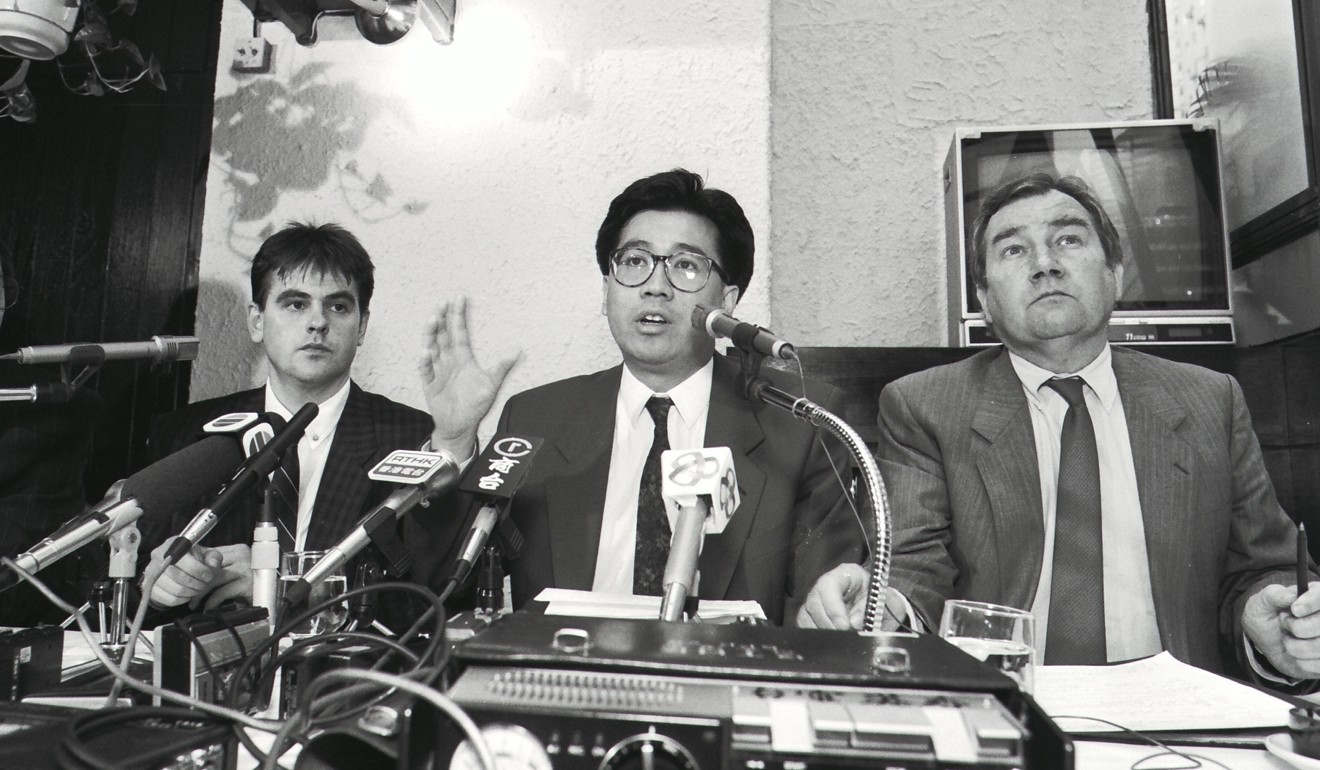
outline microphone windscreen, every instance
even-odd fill
[[[131,476],[124,483],[123,498],[136,498],[146,515],[155,516],[161,511],[167,515],[195,503],[200,496],[214,492],[216,488],[230,479],[244,459],[243,450],[235,437],[211,436],[188,446],[150,465]]]

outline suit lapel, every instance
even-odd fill
[[[983,441],[976,463],[991,506],[991,532],[985,533],[994,538],[999,588],[992,592],[1012,606],[1029,607],[1039,581],[1044,548],[1043,512],[1035,442],[1028,406],[1021,382],[1013,369],[1007,352],[1001,352],[988,366],[982,394],[971,428]]]
[[[564,588],[589,590],[592,586],[599,545],[615,423],[616,406],[622,366],[603,371],[590,379],[578,403],[562,406],[577,415],[575,419],[564,422],[564,430],[555,438],[553,461],[561,464],[562,470],[550,469],[544,485],[553,569],[555,573],[549,584]]]
[[[308,548],[326,547],[342,536],[348,524],[364,513],[371,482],[366,474],[377,459],[379,448],[373,420],[360,388],[352,382],[344,409],[336,428],[319,487],[307,539]]]
[[[733,573],[738,563],[757,515],[766,479],[764,473],[751,457],[752,452],[764,441],[765,435],[751,404],[736,394],[736,379],[739,375],[738,366],[722,356],[716,355],[704,443],[706,447],[727,446],[732,452],[741,503],[722,534],[706,539],[700,559],[700,579],[699,594],[705,598],[722,599],[726,596]]]
[[[1152,592],[1161,638],[1167,644],[1179,635],[1168,633],[1164,627],[1166,618],[1177,618],[1183,611],[1183,599],[1192,589],[1183,560],[1176,558],[1152,559],[1151,554],[1182,554],[1194,537],[1191,512],[1196,511],[1192,475],[1194,449],[1178,434],[1187,412],[1171,395],[1166,387],[1145,371],[1140,359],[1115,348],[1113,364],[1127,423],[1141,506]]]

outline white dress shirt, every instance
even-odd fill
[[[1113,367],[1111,349],[1106,345],[1101,354],[1083,369],[1071,374],[1056,374],[1043,369],[1010,352],[1011,363],[1023,385],[1030,410],[1039,470],[1045,535],[1042,567],[1032,611],[1037,623],[1036,640],[1038,659],[1044,659],[1049,617],[1061,431],[1069,405],[1059,393],[1044,385],[1048,379],[1078,376],[1085,381],[1084,395],[1094,428],[1100,467],[1104,597],[1107,658],[1112,662],[1147,656],[1162,651],[1151,586],[1143,519],[1127,423]]]
[[[350,382],[346,380],[343,386],[333,395],[318,405],[318,414],[308,426],[297,446],[299,463],[297,529],[295,536],[295,550],[304,550],[305,544],[315,502],[337,425],[345,407],[350,388]],[[280,402],[268,381],[265,390],[265,410],[287,419],[294,413]]]
[[[667,393],[656,394],[638,380],[624,364],[616,404],[615,425],[598,551],[592,590],[598,592],[632,594],[638,498],[643,467],[654,437],[654,423],[644,405],[654,395],[668,396],[673,403],[668,416],[668,433],[671,449],[690,449],[703,447],[713,374],[713,360]]]

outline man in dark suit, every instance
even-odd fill
[[[894,552],[890,608],[930,630],[938,626],[944,600],[959,597],[1032,609],[1044,663],[1103,663],[1168,651],[1179,659],[1213,671],[1255,675],[1277,685],[1320,673],[1320,590],[1299,597],[1295,584],[1295,529],[1276,501],[1239,387],[1232,377],[1107,345],[1107,323],[1123,282],[1120,241],[1102,207],[1081,180],[1040,174],[1012,182],[988,196],[973,229],[977,296],[1004,347],[898,380],[880,394],[880,465],[894,505]],[[843,565],[823,578],[797,618],[803,626],[856,627],[867,574],[856,565]],[[1072,400],[1065,394],[1067,378],[1078,386]]]
[[[488,372],[476,366],[467,347],[465,302],[442,308],[426,329],[432,345],[422,365],[425,395],[445,402],[436,417],[363,390],[349,379],[355,352],[365,339],[374,284],[371,258],[355,237],[337,225],[291,225],[267,239],[253,259],[248,324],[251,337],[264,351],[269,377],[264,387],[192,404],[162,418],[150,442],[154,455],[167,455],[200,438],[201,427],[216,417],[233,412],[271,412],[286,418],[309,402],[320,409],[296,447],[297,465],[288,472],[296,491],[288,502],[289,516],[281,524],[282,550],[317,550],[332,546],[347,534],[365,512],[392,492],[392,485],[369,480],[366,472],[394,449],[418,449],[429,436],[433,451],[448,452],[458,461],[472,454],[477,421],[486,413],[511,360]],[[205,540],[163,573],[150,596],[157,606],[217,604],[229,598],[251,598],[250,545],[260,505],[255,494],[219,522]],[[154,560],[162,559],[168,536],[181,530],[196,511],[181,511],[168,523],[164,517],[145,517],[144,538]],[[423,534],[413,517],[402,517],[401,542],[416,542]]]
[[[698,175],[676,169],[636,181],[614,199],[596,237],[596,256],[603,279],[603,312],[624,360],[621,366],[540,386],[510,398],[499,421],[499,431],[546,439],[512,503],[511,518],[527,540],[519,558],[511,564],[514,606],[522,606],[547,586],[617,593],[658,594],[670,536],[658,487],[648,482],[647,460],[665,440],[669,448],[730,447],[742,502],[723,533],[707,536],[700,559],[699,597],[711,599],[755,599],[777,624],[826,567],[843,558],[858,558],[865,544],[861,527],[845,501],[839,476],[849,466],[845,452],[790,415],[738,396],[739,365],[715,353],[714,340],[690,321],[697,305],[732,311],[752,276],[754,241],[750,225],[735,199],[722,191],[706,188]],[[827,406],[837,405],[836,390],[813,384],[807,395]],[[798,380],[781,372],[768,372],[775,386],[800,392]]]

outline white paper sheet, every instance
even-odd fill
[[[546,588],[535,599],[549,603],[545,614],[596,617],[644,619],[655,619],[659,616],[661,597],[614,594],[555,588]],[[765,612],[756,601],[703,600],[699,602],[698,616],[707,620],[737,616],[748,616],[766,620]]]
[[[1178,661],[1166,652],[1133,662],[1108,666],[1036,666],[1034,699],[1068,733],[1115,732],[1115,727],[1083,719],[1060,719],[1064,715],[1102,718],[1134,730],[1222,730],[1279,727],[1287,725],[1290,703],[1241,683]]]

